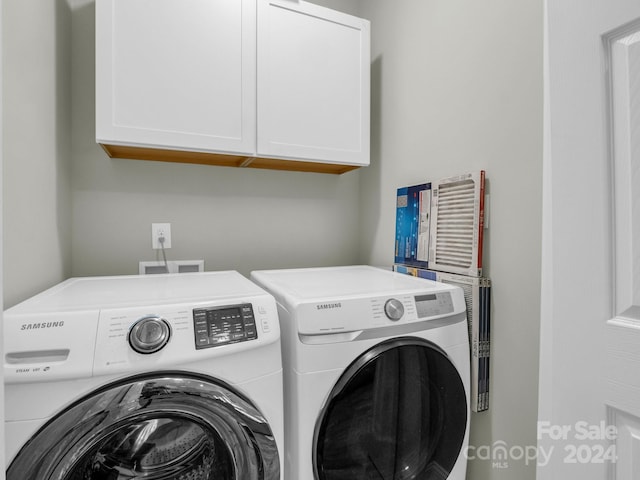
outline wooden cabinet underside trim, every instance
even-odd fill
[[[334,174],[341,174],[359,168],[359,166],[276,159],[202,152],[169,150],[155,148],[100,144],[110,158],[160,161],[180,163],[187,163],[207,165],[237,167],[245,167],[265,169]]]

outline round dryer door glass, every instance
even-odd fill
[[[280,480],[280,472],[278,450],[266,419],[248,400],[225,384],[207,377],[171,371],[164,375],[135,377],[104,387],[73,404],[42,427],[17,455],[7,470],[7,480],[122,480],[126,479],[167,480]]]
[[[467,401],[463,383],[457,370],[444,352],[432,343],[416,338],[402,338],[379,344],[366,352],[347,368],[332,391],[317,423],[314,442],[314,469],[318,480],[387,480],[443,480],[447,478],[461,453],[467,422]]]

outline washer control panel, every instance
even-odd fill
[[[258,337],[255,318],[251,303],[236,305],[193,309],[193,315],[195,342],[196,349],[200,349],[257,339]]]

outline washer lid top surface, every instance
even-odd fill
[[[6,312],[19,313],[25,311],[32,313],[41,312],[70,311],[152,305],[162,305],[170,303],[187,303],[262,294],[266,293],[253,283],[235,271],[214,272],[96,277],[71,278],[11,308]]]
[[[296,303],[315,299],[391,295],[421,291],[429,291],[443,287],[435,282],[369,266],[347,266],[345,267],[333,267],[281,270],[257,271],[252,273],[252,278],[267,289],[278,296],[283,296],[295,299]]]

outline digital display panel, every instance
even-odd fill
[[[414,297],[418,318],[424,318],[442,315],[454,312],[454,310],[452,298],[450,292],[438,292],[440,293],[420,295]]]
[[[437,299],[437,295],[435,294],[429,294],[425,295],[417,296],[415,298],[416,303],[433,301]]]
[[[195,338],[196,349],[213,347],[222,345],[250,340],[257,338],[257,333],[255,321],[251,304],[238,305],[210,308],[194,309],[193,311]]]

